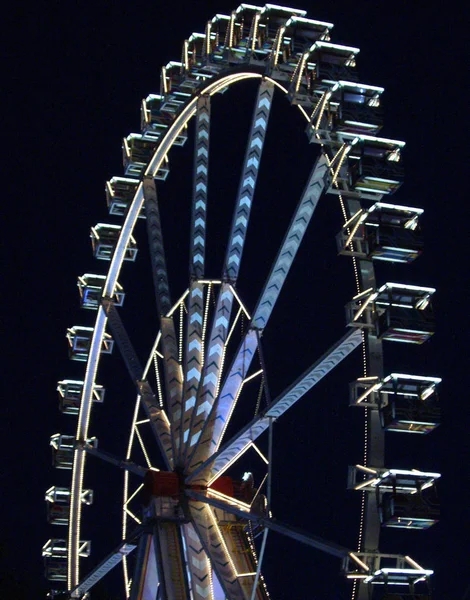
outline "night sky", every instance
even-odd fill
[[[180,60],[182,41],[194,31],[201,31],[216,12],[227,13],[237,5],[226,2],[136,2],[52,3],[23,6],[5,15],[7,59],[3,93],[7,105],[3,112],[3,235],[4,307],[2,311],[5,389],[0,424],[3,453],[1,472],[0,595],[1,600],[43,599],[48,588],[43,576],[41,548],[49,537],[65,537],[66,529],[47,525],[44,491],[52,485],[68,485],[69,472],[51,468],[49,438],[55,432],[74,434],[74,418],[60,415],[55,389],[58,379],[82,379],[85,365],[68,361],[65,332],[72,325],[92,325],[93,312],[79,310],[76,277],[86,272],[105,273],[106,263],[92,259],[89,229],[98,222],[111,222],[105,209],[104,182],[122,174],[121,137],[139,131],[141,98],[159,91],[159,68],[170,60]],[[468,498],[469,494],[468,311],[469,291],[468,240],[466,71],[464,67],[463,20],[455,3],[380,2],[339,0],[334,3],[293,2],[291,6],[306,9],[310,18],[334,23],[332,41],[361,48],[357,67],[361,82],[384,86],[385,126],[379,135],[408,142],[403,154],[407,180],[392,201],[424,208],[425,253],[413,265],[377,269],[379,279],[436,287],[435,303],[438,333],[423,347],[385,344],[386,370],[441,377],[442,426],[429,437],[390,434],[387,466],[442,472],[439,493],[442,506],[441,522],[426,532],[397,532],[386,537],[387,549],[408,554],[434,572],[434,598],[448,600],[470,598]],[[346,491],[347,465],[361,461],[361,410],[348,408],[347,383],[360,375],[360,354],[351,358],[275,424],[273,508],[275,517],[353,548],[356,542],[359,498]],[[263,340],[271,392],[275,397],[344,333],[344,304],[354,291],[349,259],[336,256],[334,234],[340,229],[341,217],[336,197],[323,197]],[[318,151],[308,143],[300,115],[279,95],[274,104],[249,233],[238,290],[251,310]],[[254,85],[243,84],[214,99],[210,192],[214,208],[209,217],[210,277],[219,276],[255,93]],[[349,598],[336,561],[270,533],[264,572],[273,600],[324,600]],[[173,300],[177,300],[187,284],[192,145],[171,152],[169,179],[159,189]],[[134,396],[117,349],[111,360],[103,361],[102,379],[109,391],[104,404],[93,412],[91,431],[102,448],[123,456]],[[88,485],[96,490],[96,503],[85,511],[84,537],[92,539],[91,566],[119,542],[120,473],[88,459]],[[151,279],[145,254],[144,228],[136,231],[143,248],[135,265],[125,267],[121,279],[128,295],[122,315],[142,359],[158,327],[152,311]],[[93,591],[92,600],[120,599],[119,569]],[[251,418],[253,407],[247,403],[236,416],[241,424]]]

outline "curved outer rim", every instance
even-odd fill
[[[100,306],[97,313],[85,375],[76,435],[77,445],[74,452],[70,501],[70,516],[68,534],[68,577],[67,582],[69,591],[79,584],[79,556],[78,551],[80,535],[81,509],[81,497],[86,456],[83,446],[87,438],[92,405],[92,396],[100,358],[100,352],[107,322],[107,318],[104,309]],[[248,79],[268,79],[287,96],[288,90],[279,83],[255,67],[252,71],[246,70],[223,74],[216,79],[211,81],[195,95],[172,124],[156,150],[143,177],[144,179],[154,177],[174,143],[179,134],[195,114],[198,98],[204,95],[212,96],[230,85]],[[143,186],[142,181],[138,187],[123,224],[118,242],[111,260],[103,292],[103,297],[112,297],[118,280],[126,249],[144,202]],[[296,105],[308,123],[311,120],[302,106]],[[375,279],[373,266],[367,280]]]

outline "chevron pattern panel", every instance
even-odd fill
[[[192,222],[190,256],[190,278],[202,279],[204,273],[207,208],[208,180],[209,156],[210,112],[210,97],[203,96],[198,99],[196,117],[195,149],[194,160]]]
[[[223,279],[235,283],[239,272],[244,243],[246,238],[247,229],[259,168],[274,91],[274,84],[264,80],[260,85],[245,157],[244,166],[240,183],[232,226],[224,268]]]

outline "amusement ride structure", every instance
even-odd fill
[[[51,487],[46,493],[49,522],[68,533],[52,537],[43,547],[46,575],[51,582],[50,598],[89,598],[96,583],[121,562],[124,575],[123,598],[135,600],[265,600],[270,597],[261,569],[270,531],[281,533],[341,559],[343,576],[351,580],[352,598],[429,599],[431,571],[406,554],[380,553],[380,536],[384,528],[428,529],[440,518],[434,491],[438,473],[393,468],[385,462],[385,432],[427,434],[439,425],[438,377],[383,371],[383,341],[421,344],[433,336],[432,288],[391,282],[376,284],[375,265],[381,261],[407,264],[418,258],[423,246],[420,224],[422,209],[390,203],[389,198],[403,183],[401,152],[404,142],[378,137],[382,125],[381,96],[384,88],[360,83],[355,68],[358,49],[331,42],[332,24],[307,18],[305,11],[273,5],[241,5],[229,15],[218,14],[206,24],[204,33],[194,33],[183,43],[181,60],[162,68],[159,94],[149,95],[141,104],[141,132],[129,134],[123,143],[124,174],[106,182],[108,213],[122,224],[99,223],[90,230],[94,257],[110,264],[106,275],[86,273],[78,278],[81,306],[96,312],[94,327],[74,326],[67,330],[70,359],[87,363],[83,380],[68,379],[58,382],[60,409],[75,425],[75,431],[51,436],[54,466],[72,474],[69,487]],[[273,424],[354,350],[363,355],[363,370],[350,386],[350,404],[364,412],[365,434],[363,462],[349,467],[348,486],[362,498],[358,545],[353,550],[275,520],[271,511]],[[270,397],[262,337],[322,194],[336,196],[344,222],[336,238],[338,253],[352,261],[356,287],[346,308],[346,333],[303,373],[295,373],[291,384],[276,397]],[[252,307],[245,304],[239,274],[275,90],[304,116],[308,141],[318,146],[318,154],[298,203],[292,203],[291,220],[258,299]],[[207,274],[209,201],[211,106],[214,97],[244,79],[259,82],[228,238],[221,250],[225,257],[221,274]],[[187,142],[189,130],[194,132],[192,208],[187,217],[190,232],[189,285],[174,304],[171,299],[157,191],[169,175],[169,151]],[[92,545],[81,534],[95,492],[87,487],[86,463],[100,459],[123,470],[122,539],[90,572],[83,565]],[[136,391],[127,447],[119,457],[99,446],[90,425],[91,410],[104,400],[105,390],[99,378],[101,356],[119,350]],[[125,288],[119,283],[123,263],[136,261],[138,229],[146,230],[159,329],[142,365],[125,319]],[[230,476],[239,458],[252,451],[265,465],[265,477],[255,485],[253,475]],[[235,406],[255,397],[255,417],[235,433],[230,428]],[[257,439],[266,433],[268,452],[262,452]]]

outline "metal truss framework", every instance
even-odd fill
[[[208,23],[204,34],[194,34],[184,43],[182,63],[171,62],[162,70],[160,95],[149,96],[142,105],[142,134],[132,134],[124,142],[125,178],[113,178],[106,188],[111,213],[125,216],[122,227],[100,225],[91,230],[95,257],[111,260],[106,278],[87,274],[78,280],[83,307],[98,310],[94,329],[72,328],[68,335],[71,359],[87,361],[85,377],[67,405],[69,414],[79,414],[75,442],[65,447],[58,437],[53,446],[63,468],[72,468],[67,542],[47,545],[46,558],[67,560],[66,584],[71,598],[84,598],[93,584],[122,560],[124,567],[127,597],[136,600],[158,593],[162,599],[266,600],[269,596],[260,570],[269,529],[277,531],[345,560],[344,572],[354,581],[353,596],[368,598],[368,584],[414,585],[429,578],[430,572],[408,557],[393,555],[394,566],[383,566],[378,550],[380,525],[379,506],[374,495],[363,492],[363,511],[357,552],[282,525],[269,515],[272,469],[269,455],[264,512],[254,512],[259,491],[248,501],[220,489],[223,473],[250,447],[268,429],[272,451],[272,422],[280,417],[354,349],[364,344],[365,380],[383,381],[382,338],[398,341],[420,340],[414,322],[427,316],[428,298],[406,305],[414,318],[394,314],[394,302],[369,304],[377,296],[373,259],[408,263],[420,253],[419,240],[401,231],[415,227],[420,210],[377,203],[371,210],[363,208],[363,200],[379,201],[401,184],[400,150],[404,143],[375,137],[381,126],[377,109],[382,88],[357,84],[354,69],[358,49],[330,43],[331,24],[307,19],[306,12],[273,5],[262,7],[242,5],[230,15],[218,15]],[[353,328],[277,398],[270,401],[260,340],[323,191],[338,194],[345,222],[340,237],[342,252],[352,256],[357,286]],[[307,120],[309,140],[322,146],[252,315],[237,293],[237,282],[275,88],[282,91]],[[211,96],[246,78],[260,81],[220,280],[205,278],[208,205]],[[167,177],[169,149],[186,141],[188,122],[196,117],[188,290],[175,305],[171,300],[156,182]],[[78,561],[86,544],[80,538],[85,454],[93,454],[125,470],[124,542],[81,581]],[[96,378],[101,353],[110,352],[115,341],[138,393],[126,460],[119,460],[98,449],[88,436],[91,407],[100,393]],[[140,363],[118,311],[124,297],[118,278],[124,260],[134,261],[137,251],[133,233],[138,218],[145,218],[160,332],[144,369]],[[149,426],[162,456],[167,474],[178,474],[177,494],[155,492],[142,517],[132,511],[132,504],[144,484],[129,492],[129,476],[157,471],[140,431]],[[223,436],[244,387],[261,379],[260,395],[265,394],[268,404],[240,433],[223,445]],[[385,473],[381,404],[368,404],[366,411],[366,452],[362,469]],[[131,461],[133,444],[138,444],[146,460],[147,470]],[[265,530],[258,558],[251,530],[253,525]],[[127,555],[137,548],[137,558],[132,581],[127,572]],[[143,524],[128,536],[127,518]],[[385,241],[369,234],[372,226],[387,234]],[[240,319],[248,320],[248,328],[239,332]],[[59,566],[56,580],[63,580]]]

